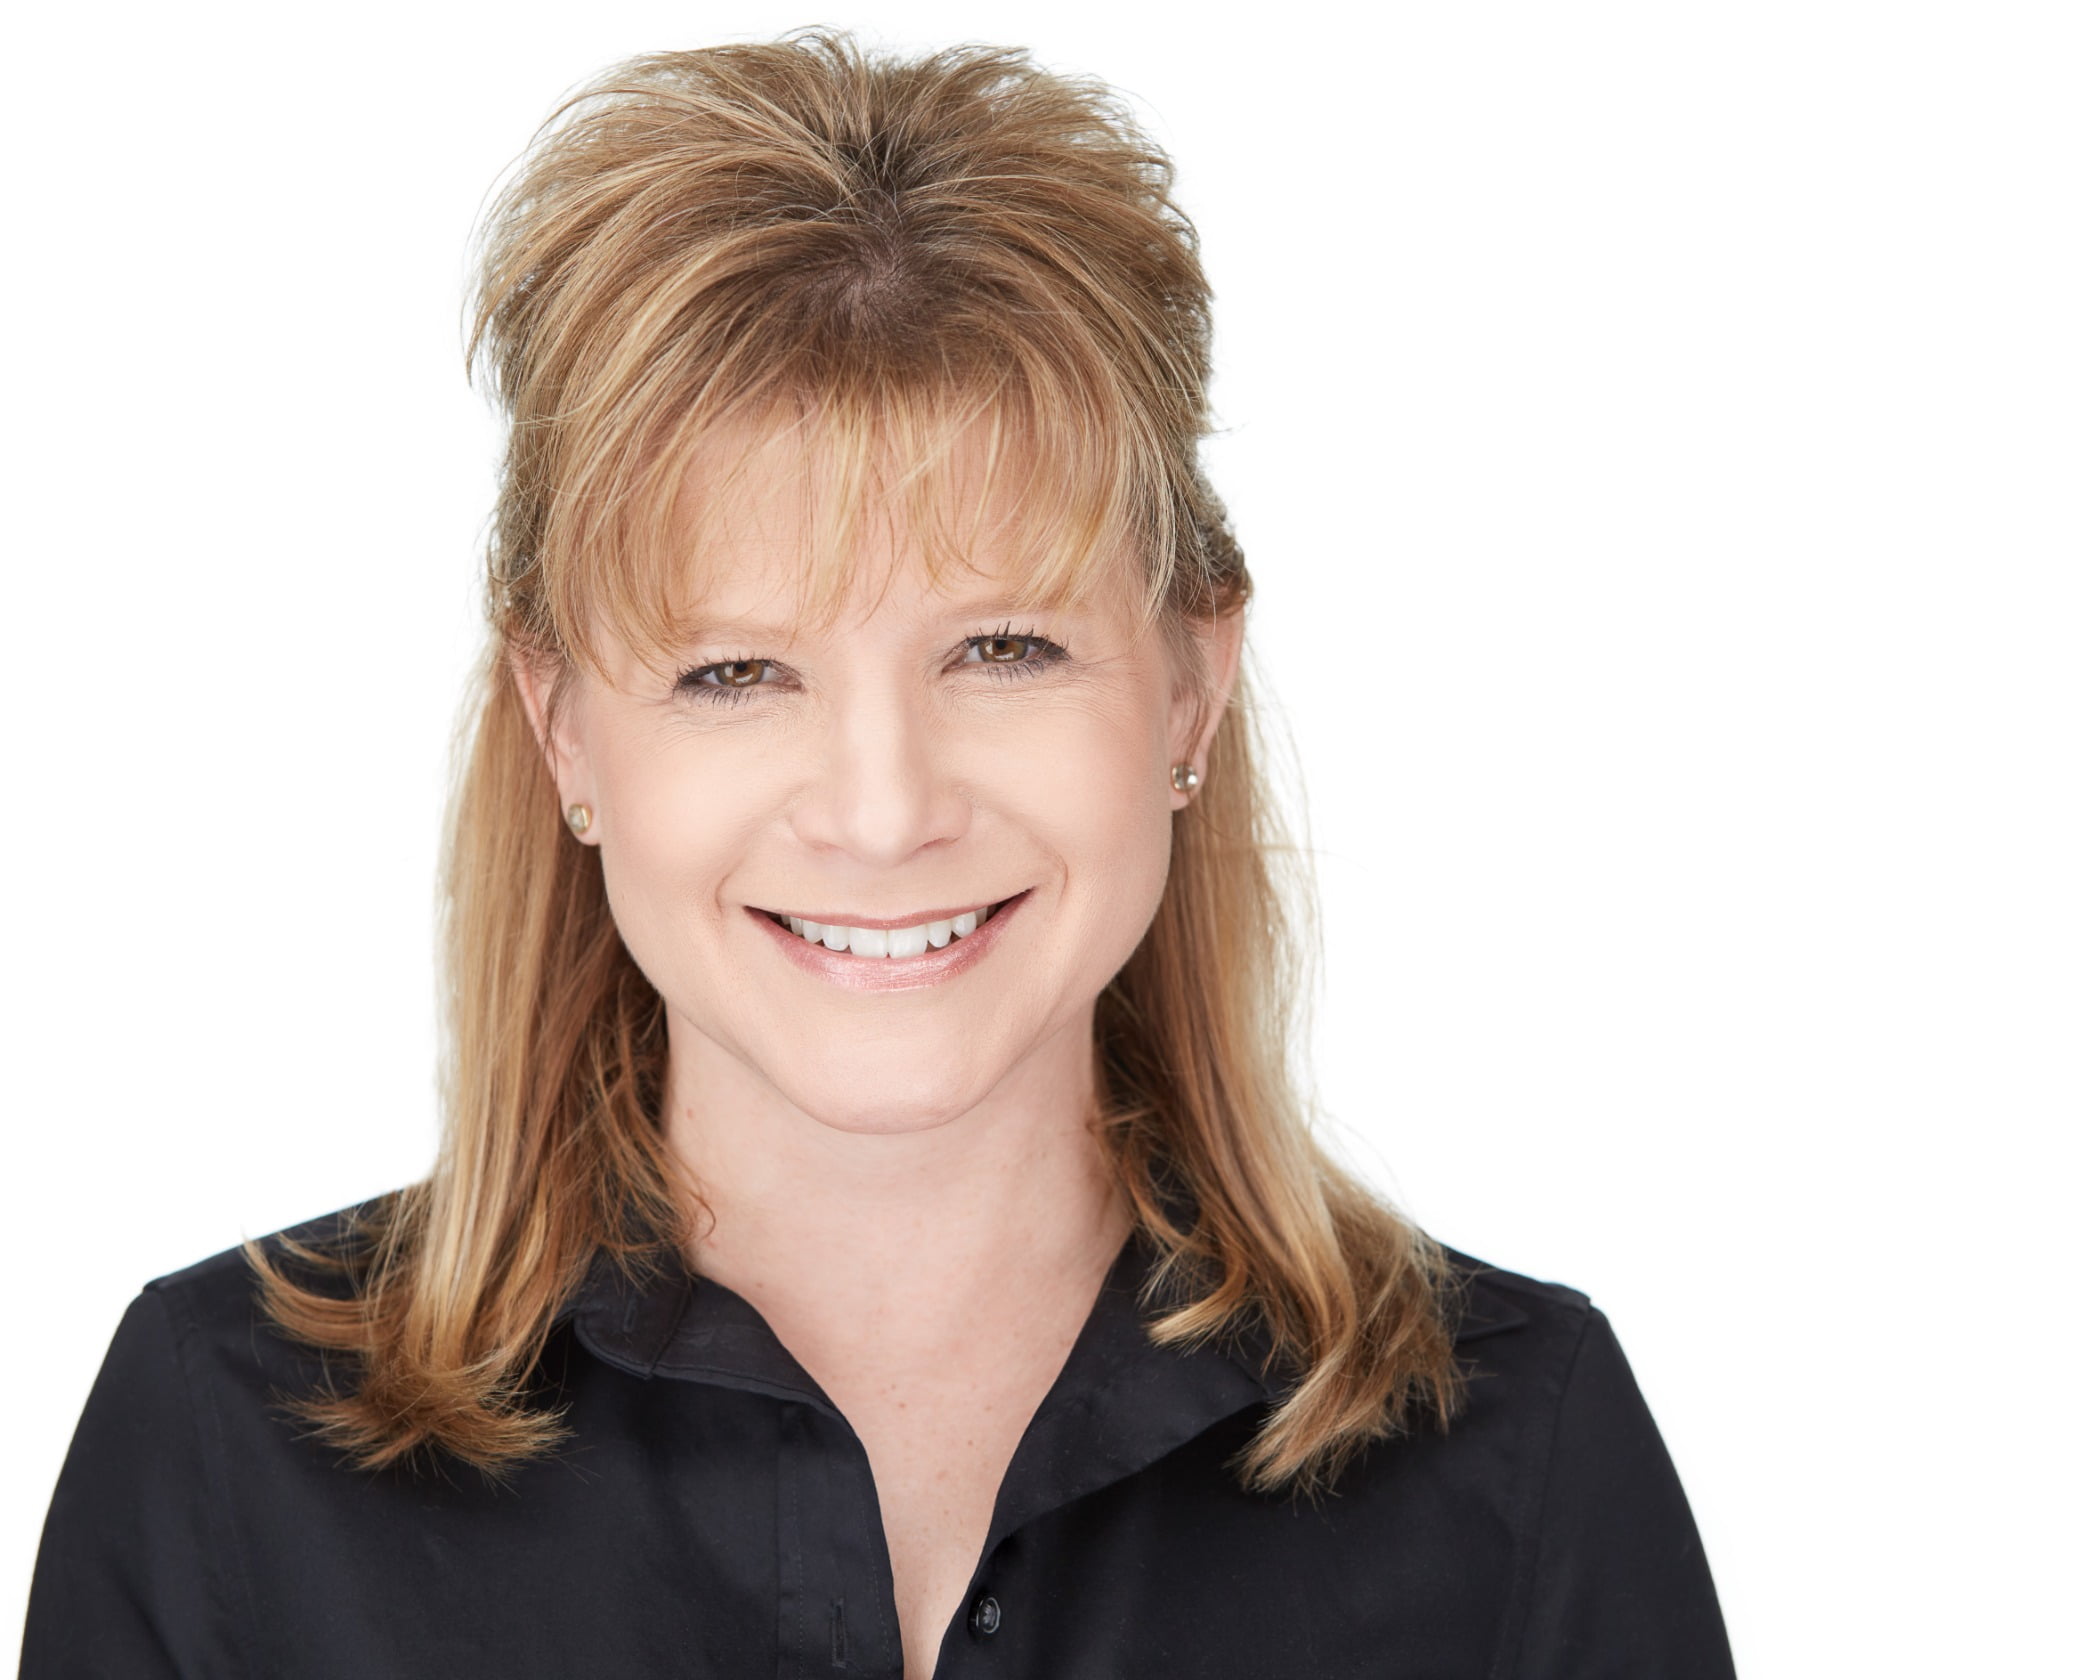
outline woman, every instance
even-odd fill
[[[1731,1672],[1717,1604],[1683,1494],[1606,1321],[1577,1292],[1484,1266],[1418,1233],[1319,1150],[1288,1076],[1299,925],[1237,680],[1249,575],[1195,458],[1206,424],[1209,295],[1161,158],[1102,90],[989,48],[871,61],[844,35],[816,31],[771,45],[663,55],[620,66],[564,109],[491,213],[473,339],[511,424],[489,570],[490,651],[450,822],[448,1131],[427,1180],[154,1280],[122,1320],[54,1495],[32,1595],[24,1674],[351,1676],[798,1674],[1711,1676]]]

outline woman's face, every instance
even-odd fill
[[[1174,762],[1202,763],[1221,708],[1194,694],[1177,701],[1163,636],[1140,630],[1127,600],[1028,614],[1011,607],[1005,556],[981,550],[934,587],[905,539],[875,536],[856,558],[854,594],[831,623],[794,621],[803,483],[797,462],[780,455],[729,508],[712,510],[705,622],[673,670],[622,654],[609,683],[580,669],[546,739],[561,801],[590,805],[611,908],[630,953],[667,1002],[675,1079],[738,1100],[778,1098],[822,1124],[856,1132],[920,1131],[1079,1064],[1074,1039],[1090,1043],[1093,1001],[1139,944],[1161,899],[1170,855],[1172,812],[1191,798],[1170,786]],[[1204,639],[1213,694],[1227,693],[1237,664],[1241,621],[1233,614]],[[519,686],[539,718],[547,689],[529,673]],[[951,920],[995,905],[993,917],[967,932]]]

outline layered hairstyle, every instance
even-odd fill
[[[838,31],[811,30],[774,42],[636,57],[592,81],[551,116],[487,211],[467,351],[508,420],[508,446],[486,560],[488,639],[459,744],[441,900],[447,1030],[442,1144],[428,1178],[355,1209],[339,1244],[246,1244],[268,1316],[295,1341],[352,1359],[353,1381],[289,1400],[311,1432],[365,1470],[447,1454],[499,1477],[565,1438],[558,1410],[536,1402],[532,1374],[556,1317],[599,1249],[640,1281],[677,1252],[704,1213],[704,1188],[682,1180],[657,1125],[668,1055],[664,1006],[617,933],[595,849],[573,843],[512,673],[523,660],[569,676],[613,646],[655,654],[675,647],[690,597],[691,527],[735,473],[692,490],[687,469],[700,446],[795,433],[827,494],[811,507],[806,607],[843,596],[861,520],[905,519],[933,569],[968,560],[985,508],[1026,563],[1028,605],[1121,588],[1165,638],[1180,683],[1204,682],[1194,625],[1245,608],[1252,583],[1197,454],[1209,429],[1210,299],[1193,230],[1171,200],[1171,164],[1101,83],[1045,71],[1019,50],[967,46],[916,58],[875,56]],[[1181,1347],[1253,1331],[1291,1384],[1234,1465],[1248,1489],[1321,1489],[1366,1442],[1456,1414],[1452,1276],[1445,1253],[1321,1146],[1300,1056],[1314,940],[1311,895],[1242,689],[1226,697],[1200,799],[1177,812],[1164,899],[1140,946],[1096,1003],[1095,1126],[1112,1175],[1156,1247],[1143,1301],[1155,1341]]]

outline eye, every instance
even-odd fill
[[[1064,648],[1045,637],[1027,632],[1016,633],[1009,624],[996,632],[981,633],[965,638],[961,663],[989,667],[994,676],[1009,680],[1035,675],[1070,656]],[[754,656],[704,663],[685,670],[674,685],[680,694],[696,694],[715,704],[738,705],[755,691],[787,681],[780,666],[771,660]]]
[[[772,661],[758,658],[739,658],[696,666],[682,673],[675,686],[682,692],[698,692],[710,701],[734,704],[748,692],[779,680],[766,674],[774,668]]]
[[[1016,633],[1008,626],[995,633],[983,633],[967,638],[963,663],[995,667],[997,676],[1008,677],[1033,674],[1068,657],[1066,650],[1048,638],[1030,633]]]

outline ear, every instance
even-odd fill
[[[560,662],[516,651],[509,656],[510,671],[526,715],[548,769],[561,809],[580,803],[597,809],[597,791],[574,715],[573,682],[563,683]],[[586,844],[596,844],[595,827],[583,837]]]
[[[1192,764],[1200,779],[1207,773],[1209,751],[1236,682],[1245,625],[1244,607],[1210,620],[1194,622],[1191,626],[1202,655],[1200,666],[1207,686],[1204,695],[1186,697],[1175,709],[1174,739],[1178,755],[1176,761]],[[1179,809],[1190,803],[1193,793],[1170,792],[1171,808]]]

